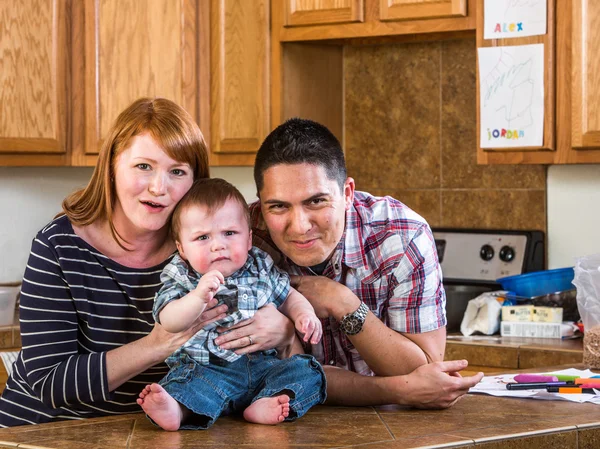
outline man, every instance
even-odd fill
[[[271,253],[280,267],[293,274],[295,287],[309,299],[323,323],[324,335],[321,344],[310,347],[310,352],[325,366],[328,386],[328,403],[347,405],[407,404],[419,407],[441,408],[450,406],[480,380],[483,373],[463,379],[457,372],[467,366],[466,361],[442,362],[446,340],[445,295],[434,241],[430,228],[422,218],[403,204],[389,197],[379,198],[355,190],[354,180],[347,176],[343,152],[338,141],[326,127],[308,120],[291,119],[278,127],[265,139],[257,155],[254,172],[259,199],[252,207],[254,244]],[[242,352],[267,348],[256,343],[268,337],[263,328],[269,320],[282,321],[269,310],[264,316],[257,315],[256,322],[246,323],[219,341]]]

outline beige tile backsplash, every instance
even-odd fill
[[[474,39],[452,41],[346,47],[344,56],[345,108],[345,145],[349,175],[355,178],[358,188],[379,195],[392,195],[423,215],[433,227],[521,229],[546,230],[546,168],[542,166],[481,166],[476,163],[476,52]]]

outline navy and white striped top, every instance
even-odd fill
[[[108,391],[106,363],[106,352],[145,336],[152,330],[154,323],[152,312],[154,296],[161,286],[160,275],[170,258],[157,266],[144,269],[124,267],[103,255],[76,235],[67,217],[62,216],[49,223],[34,239],[24,276],[20,304],[20,319],[22,347],[0,400],[0,427],[39,423],[65,419],[75,419],[141,411],[135,400],[145,384],[159,381],[168,371],[165,364],[156,366],[130,380],[112,392]]]

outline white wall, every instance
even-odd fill
[[[548,269],[570,266],[574,266],[576,257],[593,254],[600,253],[600,165],[579,165],[577,166],[551,166],[548,171],[547,186],[548,232]]]
[[[61,203],[65,196],[77,189],[86,185],[94,169],[69,167],[53,168],[22,168],[0,167],[0,283],[20,281],[25,268],[32,240],[36,233],[61,210]],[[252,201],[257,197],[251,167],[211,167],[211,176],[224,178],[238,187],[247,200]]]

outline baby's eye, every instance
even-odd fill
[[[232,236],[236,234],[236,232],[234,231],[226,231],[225,234],[227,236]]]
[[[197,240],[207,240],[208,238],[208,236],[206,235],[202,235],[198,237]]]

